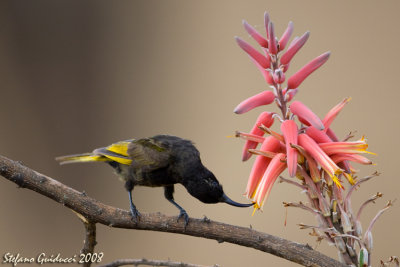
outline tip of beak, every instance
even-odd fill
[[[224,193],[222,197],[221,196],[221,201],[219,202],[223,202],[232,206],[239,207],[249,207],[254,205],[254,203],[245,204],[243,203],[239,203],[232,200],[227,196]]]

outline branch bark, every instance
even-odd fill
[[[249,228],[236,226],[210,220],[190,218],[189,223],[185,229],[183,221],[177,222],[177,217],[167,216],[160,213],[142,214],[138,222],[133,221],[128,211],[109,206],[87,196],[84,192],[80,192],[69,187],[49,177],[39,173],[19,163],[0,155],[0,174],[7,179],[15,183],[21,187],[29,189],[48,197],[56,201],[80,214],[92,223],[100,223],[111,227],[131,229],[157,231],[175,233],[217,240],[219,242],[227,242],[263,251],[305,266],[338,267],[344,267],[345,265],[329,257],[314,250],[307,245],[300,244],[271,235],[253,230]]]
[[[194,264],[190,264],[181,262],[165,261],[156,260],[138,259],[119,259],[108,264],[102,265],[98,267],[117,267],[127,265],[132,265],[136,266],[143,265],[154,266],[175,267],[218,267],[218,265],[211,266],[207,266]]]

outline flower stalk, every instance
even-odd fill
[[[293,32],[293,23],[290,22],[279,40],[269,14],[265,13],[264,17],[265,33],[262,34],[244,20],[243,24],[245,29],[261,48],[257,49],[241,38],[235,37],[240,48],[245,51],[261,72],[270,89],[265,90],[241,102],[233,111],[237,114],[243,114],[276,103],[279,112],[263,111],[249,133],[238,132],[237,136],[246,140],[242,156],[243,161],[248,160],[254,153],[256,157],[247,185],[245,196],[254,202],[255,211],[262,208],[277,178],[281,177],[280,181],[295,185],[307,195],[308,203],[285,202],[284,207],[296,207],[312,212],[316,217],[319,225],[313,228],[313,234],[320,240],[325,240],[335,245],[339,253],[339,258],[343,263],[354,266],[370,266],[372,251],[372,228],[378,218],[391,206],[392,202],[379,212],[363,234],[360,218],[361,211],[368,205],[383,195],[379,193],[366,201],[355,215],[351,206],[351,195],[359,185],[377,175],[377,173],[367,177],[358,179],[352,164],[372,165],[372,161],[364,155],[376,155],[367,151],[368,145],[364,137],[357,141],[351,141],[353,134],[348,134],[341,142],[331,125],[351,98],[345,98],[330,110],[322,119],[300,100],[292,101],[300,87],[309,76],[326,63],[330,56],[330,52],[326,52],[315,58],[291,75],[287,73],[293,58],[305,44],[309,38],[309,31],[289,42]],[[275,120],[280,123],[279,131],[271,129]],[[287,169],[290,179],[279,176]]]

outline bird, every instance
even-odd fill
[[[90,153],[77,154],[58,157],[55,159],[61,163],[59,164],[93,162],[103,162],[107,163],[114,169],[116,174],[125,182],[125,189],[127,190],[130,204],[130,211],[132,219],[136,221],[140,218],[140,213],[134,204],[132,198],[132,191],[136,186],[159,187],[164,187],[164,195],[167,200],[179,209],[178,221],[183,217],[186,228],[189,221],[189,217],[185,209],[176,202],[173,197],[175,184],[181,184],[187,189],[188,193],[202,202],[208,204],[221,202],[238,207],[249,207],[254,205],[254,203],[244,204],[233,201],[225,194],[221,185],[213,173],[203,165],[200,157],[200,153],[194,145],[192,141],[171,135],[156,135],[152,137],[119,141],[108,146],[95,149]]]

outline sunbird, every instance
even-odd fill
[[[183,218],[186,226],[189,221],[189,217],[187,213],[180,205],[176,203],[173,196],[174,190],[174,185],[178,183],[182,184],[192,196],[205,203],[216,203],[223,202],[236,207],[250,207],[255,203],[245,204],[238,203],[230,199],[224,192],[222,187],[212,172],[203,165],[200,158],[200,153],[191,141],[176,136],[166,135],[157,135],[149,138],[134,139],[117,142],[106,147],[98,148],[89,153],[80,154],[57,157],[56,159],[60,164],[86,162],[105,162],[114,168],[116,174],[120,176],[125,183],[125,187],[128,192],[132,219],[136,220],[139,219],[140,214],[133,202],[132,197],[132,192],[135,186],[164,187],[164,194],[166,199],[179,209],[179,214],[178,219]]]

